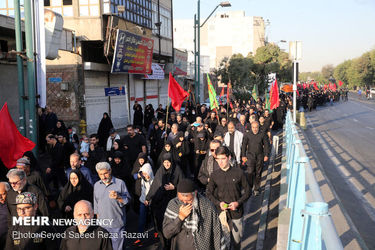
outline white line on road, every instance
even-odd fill
[[[327,144],[323,141],[322,137],[319,132],[315,128],[308,117],[306,117],[308,125],[312,128],[313,132],[313,133],[319,142],[322,146],[323,151],[324,150],[328,157],[331,161],[337,167],[338,171],[343,179],[347,184],[349,188],[350,188],[357,199],[361,202],[363,207],[366,211],[372,221],[373,220],[375,223],[375,210],[371,205],[364,197],[362,193],[358,188],[356,184],[352,181],[351,182],[350,176],[348,176],[349,172],[347,170],[344,165],[342,165],[340,161],[334,156],[333,152],[329,149]]]
[[[354,118],[353,119],[354,122],[358,122],[358,120]]]
[[[374,130],[375,128],[370,127],[366,127],[367,129]]]

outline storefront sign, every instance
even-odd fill
[[[105,90],[105,96],[116,96],[125,95],[125,87],[123,86],[119,87],[111,87],[103,89]]]
[[[122,30],[118,30],[112,66],[111,73],[120,73],[143,74],[151,74],[151,69],[153,50],[153,46],[154,40],[144,37]]]

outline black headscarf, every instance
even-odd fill
[[[103,113],[103,117],[99,125],[97,133],[99,137],[99,144],[104,147],[106,145],[109,134],[110,129],[113,128],[113,124],[107,112]],[[106,114],[107,118],[104,118],[104,114]]]
[[[163,149],[160,154],[158,158],[158,165],[161,166],[163,161],[162,160],[164,155],[168,153],[172,155],[172,159],[173,160],[176,160],[174,159],[173,159],[174,157],[174,147],[172,142],[168,141],[164,144]],[[167,151],[165,148],[166,145],[169,145],[171,147],[170,151]]]
[[[59,208],[61,209],[62,213],[66,215],[66,217],[72,218],[73,217],[73,213],[74,206],[78,201],[82,200],[86,200],[92,202],[93,192],[93,188],[91,185],[85,178],[79,169],[75,169],[70,172],[68,183],[64,186],[64,187],[59,196],[58,201]],[[70,176],[73,172],[77,175],[79,180],[77,185],[75,187],[71,184],[70,180]],[[72,209],[72,211],[68,213],[65,213],[65,207],[69,205]]]

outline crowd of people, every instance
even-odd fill
[[[139,237],[125,243],[126,237],[121,237],[127,230],[127,221],[135,219],[129,215],[131,211],[137,214],[138,233],[144,233],[153,226],[155,232],[152,237],[158,238],[162,249],[240,249],[243,223],[244,205],[251,195],[259,195],[262,169],[268,164],[272,143],[272,131],[282,128],[286,111],[292,108],[291,97],[281,93],[279,107],[271,112],[262,99],[236,100],[228,107],[221,105],[218,110],[211,110],[205,105],[194,106],[188,102],[183,113],[175,112],[172,108],[164,109],[161,104],[155,111],[150,103],[143,112],[141,104],[134,103],[134,124],[126,126],[126,135],[120,136],[114,127],[108,114],[103,114],[97,133],[78,136],[71,127],[66,128],[64,123],[49,108],[40,113],[41,129],[45,143],[40,143],[41,151],[46,151],[50,157],[50,163],[45,169],[41,168],[32,152],[27,152],[7,174],[7,182],[0,182],[0,218],[8,223],[0,224],[0,244],[7,249],[51,249],[124,249],[126,244],[141,248],[144,239]],[[12,233],[16,230],[26,232],[57,232],[52,226],[21,226],[12,224],[12,217],[53,216],[60,218],[73,219],[110,219],[111,225],[80,225],[63,228],[71,235],[80,237],[66,237],[52,241],[46,238],[19,239]],[[336,100],[340,93],[302,90],[297,104],[311,110],[317,105]],[[83,236],[94,232],[96,236],[92,238]]]

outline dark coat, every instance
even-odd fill
[[[86,200],[92,202],[93,198],[93,188],[83,175],[79,169],[73,169],[70,174],[74,173],[77,175],[79,180],[77,186],[74,187],[69,180],[60,193],[57,201],[60,209],[65,218],[73,218],[73,212],[74,206],[78,201],[82,200]],[[69,206],[73,209],[69,212],[65,212],[65,207]]]
[[[102,115],[106,114],[107,116],[107,118],[102,118],[100,123],[98,129],[97,133],[99,138],[99,145],[105,148],[109,134],[110,129],[113,128],[113,124],[107,112]]]

